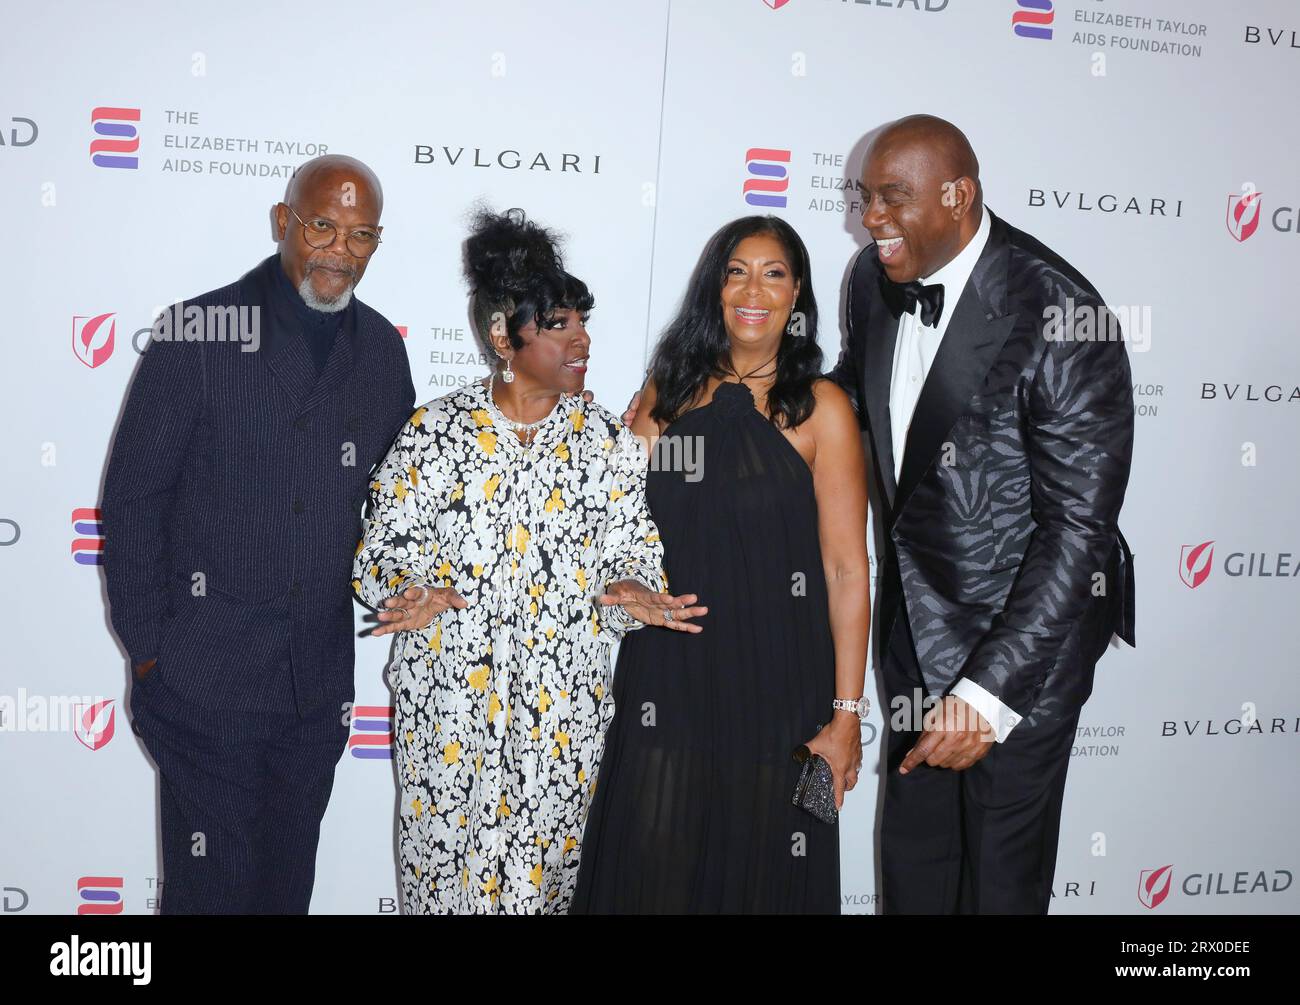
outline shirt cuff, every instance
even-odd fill
[[[1022,717],[979,684],[968,678],[960,678],[949,692],[971,705],[993,727],[998,744],[1004,742],[1014,727],[1021,721]]]

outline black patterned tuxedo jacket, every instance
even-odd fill
[[[1129,475],[1134,417],[1129,363],[1124,341],[1060,337],[1065,325],[1051,326],[1053,312],[1106,311],[1098,293],[1081,274],[1040,242],[992,215],[989,239],[963,291],[945,290],[945,309],[953,313],[915,408],[896,484],[888,398],[898,323],[879,292],[883,275],[874,244],[861,251],[852,272],[847,310],[849,341],[831,377],[851,395],[872,447],[878,520],[883,520],[884,543],[877,598],[879,654],[884,658],[898,615],[908,619],[923,680],[931,694],[945,693],[961,677],[970,678],[1019,713],[1063,714],[1079,707],[1091,692],[1094,666],[1114,633],[1133,645],[1133,559],[1117,525]]]

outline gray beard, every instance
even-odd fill
[[[329,313],[339,312],[346,308],[351,299],[353,287],[351,283],[342,293],[332,300],[323,300],[316,293],[310,282],[310,272],[307,273],[298,288],[298,292],[308,307],[318,311]]]

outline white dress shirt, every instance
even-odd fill
[[[954,311],[977,261],[984,250],[991,229],[988,211],[981,210],[981,220],[973,237],[953,259],[933,274],[920,280],[923,285],[941,284],[944,288],[943,310],[935,326],[925,326],[920,320],[920,303],[911,312],[900,317],[892,368],[889,403],[896,485],[901,472],[908,431],[921,391]],[[997,742],[1003,742],[1020,719],[1019,715],[980,685],[966,678],[960,678],[950,691],[976,709],[995,730]]]

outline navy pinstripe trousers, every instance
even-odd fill
[[[129,698],[132,726],[157,765],[160,781],[163,870],[161,914],[306,914],[311,900],[320,827],[348,735],[343,705],[352,695],[323,703],[304,717],[292,710],[236,711],[195,707],[167,685],[165,668],[160,662],[143,680],[134,680]],[[285,687],[290,687],[287,662],[281,663]]]

